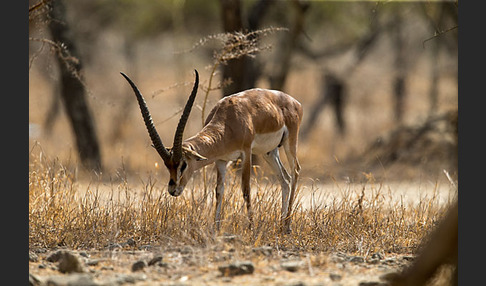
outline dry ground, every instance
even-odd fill
[[[367,257],[347,255],[342,253],[324,254],[295,251],[288,251],[270,248],[252,248],[239,246],[238,239],[222,237],[216,244],[206,248],[196,248],[192,247],[172,248],[164,246],[151,246],[149,250],[133,250],[73,251],[83,266],[84,274],[61,274],[57,269],[57,264],[45,260],[48,254],[38,253],[38,262],[29,262],[29,272],[41,281],[53,285],[62,285],[62,281],[79,279],[84,276],[91,280],[93,285],[235,285],[386,285],[386,274],[394,272],[409,264],[414,258],[409,255],[383,254],[374,254]],[[228,265],[250,262],[255,270],[250,274],[229,275],[219,269]],[[445,267],[430,285],[445,285],[450,276],[450,270]],[[162,257],[161,262],[145,266],[142,270],[132,271],[133,265],[138,261],[148,262],[157,257]]]
[[[49,135],[42,126],[54,92],[52,65],[31,68],[29,74],[30,165],[29,170],[29,251],[38,256],[29,263],[29,272],[45,282],[54,276],[71,277],[58,271],[58,264],[46,261],[46,257],[58,249],[67,249],[79,256],[88,279],[95,285],[114,285],[125,284],[152,285],[356,285],[367,282],[384,282],[381,275],[397,269],[410,262],[420,241],[439,221],[448,205],[457,195],[457,190],[443,172],[452,172],[449,153],[432,165],[412,164],[386,166],[371,170],[354,162],[376,139],[396,127],[393,119],[391,89],[392,73],[386,43],[368,58],[349,78],[348,100],[345,112],[349,128],[345,138],[339,138],[334,129],[332,115],[326,109],[309,139],[299,143],[299,158],[303,168],[292,234],[284,237],[278,233],[280,193],[271,176],[256,170],[252,194],[256,211],[256,229],[249,231],[236,173],[229,176],[223,212],[225,219],[221,233],[212,232],[214,176],[205,186],[199,173],[181,198],[171,198],[166,193],[167,174],[152,148],[134,100],[126,105],[133,96],[118,71],[130,72],[130,65],[117,48],[121,39],[105,31],[100,37],[104,50],[86,68],[85,76],[102,150],[104,172],[97,174],[84,171],[79,165],[68,124],[62,109]],[[192,45],[198,39],[188,40],[186,46],[176,39],[161,38],[137,48],[138,70],[135,80],[145,97],[164,142],[170,142],[178,114],[191,86],[193,68],[200,70],[202,84],[207,84],[208,62],[197,53],[173,55],[174,49]],[[285,88],[286,92],[297,98],[307,111],[317,100],[321,73],[325,66],[339,65],[310,61],[297,57]],[[404,124],[418,124],[428,117],[426,96],[429,85],[428,56],[419,53],[417,64],[411,66]],[[457,108],[457,87],[454,61],[442,60],[438,113]],[[256,269],[253,274],[225,278],[217,268],[236,261],[251,261]],[[202,98],[198,97],[184,137],[192,136],[200,127]],[[131,266],[138,260],[149,260],[160,253],[163,264],[145,267],[141,272],[131,272]],[[449,273],[446,269],[435,285],[444,285]],[[288,261],[298,263],[295,273],[285,268]],[[219,93],[210,93],[209,106],[219,98]],[[258,84],[264,88],[269,84],[263,80]],[[351,157],[354,164],[346,164]]]
[[[256,226],[249,231],[243,202],[236,179],[239,172],[229,172],[223,212],[222,231],[216,232],[212,229],[213,201],[212,191],[204,196],[203,182],[197,177],[180,198],[171,198],[157,180],[151,176],[145,181],[131,184],[131,180],[78,182],[70,170],[55,160],[32,154],[29,177],[29,251],[32,258],[29,264],[29,272],[39,285],[87,285],[121,285],[125,284],[146,285],[379,285],[386,282],[386,274],[400,269],[413,260],[418,243],[435,226],[447,207],[457,196],[456,187],[446,180],[434,182],[376,182],[372,177],[360,184],[341,181],[327,184],[302,182],[299,190],[293,224],[294,233],[283,236],[278,230],[279,187],[270,178],[262,176],[252,181]],[[68,250],[76,255],[83,270],[83,274],[62,274],[60,263],[47,258],[59,250]],[[254,268],[253,274],[230,275],[219,268],[250,261]],[[446,285],[451,273],[450,268],[443,268],[434,285]],[[132,270],[134,264],[142,260],[146,264],[159,255],[161,260],[138,271]],[[210,176],[207,182],[210,191],[214,186],[214,178]]]

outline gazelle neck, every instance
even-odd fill
[[[201,155],[207,158],[207,160],[201,161],[198,163],[200,164],[199,168],[212,163],[217,160],[224,155],[225,149],[224,138],[222,133],[219,129],[212,126],[207,125],[200,131],[195,135],[185,140],[184,144]]]

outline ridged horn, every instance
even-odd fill
[[[142,95],[135,84],[133,82],[127,75],[122,72],[120,72],[122,76],[126,79],[132,88],[135,94],[140,107],[140,108],[145,124],[154,147],[164,161],[165,162],[169,161],[171,156],[167,150],[164,146],[154,125],[152,118],[145,101]]]
[[[197,70],[195,70],[195,82],[191,93],[184,108],[183,113],[180,119],[174,136],[174,140],[172,150],[173,154],[173,158],[172,158],[174,162],[179,162],[182,157],[182,145],[183,133],[196,96],[199,82],[199,76]]]

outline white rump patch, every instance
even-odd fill
[[[284,132],[287,132],[287,127],[285,126],[279,130],[275,132],[266,133],[260,134],[256,134],[251,146],[252,148],[252,153],[255,154],[264,154],[276,148],[280,143]]]

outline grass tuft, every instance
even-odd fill
[[[58,160],[46,158],[41,151],[31,151],[29,169],[29,248],[66,246],[75,249],[102,249],[116,243],[123,243],[131,239],[136,243],[125,247],[139,247],[143,245],[178,245],[209,246],[217,242],[222,235],[236,236],[243,245],[254,247],[269,245],[278,249],[333,252],[337,251],[367,256],[377,252],[390,253],[413,253],[421,240],[442,217],[448,205],[438,205],[436,197],[421,199],[419,204],[406,205],[402,202],[391,203],[391,190],[386,191],[382,185],[371,180],[362,184],[362,192],[353,192],[351,185],[342,186],[342,195],[325,204],[321,198],[324,191],[315,186],[310,187],[311,205],[304,208],[302,202],[302,186],[298,190],[295,209],[293,213],[292,234],[282,235],[279,231],[281,200],[280,186],[264,175],[252,179],[252,199],[254,215],[254,228],[250,230],[237,172],[230,170],[227,176],[222,212],[223,219],[219,233],[214,232],[214,192],[203,193],[202,176],[196,176],[180,197],[174,198],[150,175],[138,185],[130,185],[124,176],[117,182],[111,182],[108,187],[101,182],[93,181],[83,188],[76,178],[75,170],[64,167]],[[210,176],[207,182],[211,191],[215,185],[215,178]],[[365,187],[373,191],[365,193]]]

